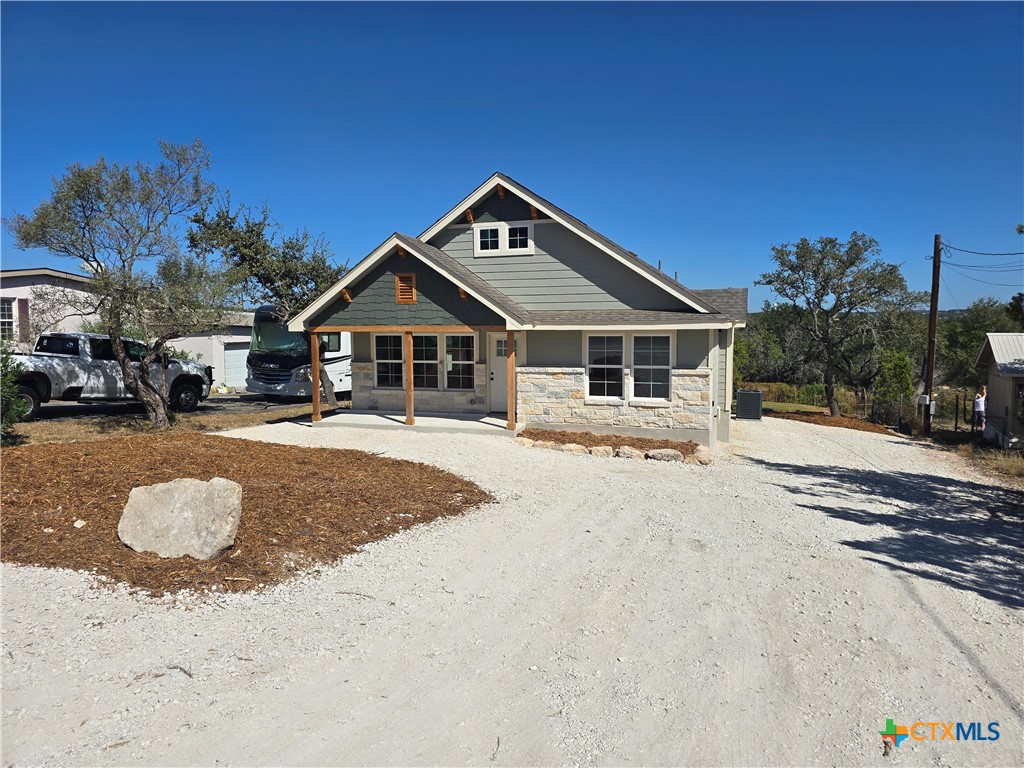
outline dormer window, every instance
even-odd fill
[[[492,256],[530,255],[535,252],[533,234],[533,222],[525,221],[518,222],[499,222],[475,223],[472,228],[474,232],[474,253],[475,257]]]

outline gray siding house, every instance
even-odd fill
[[[510,430],[524,425],[693,439],[708,445],[729,438],[734,332],[746,323],[747,289],[690,290],[510,178],[497,172],[418,237],[393,234],[291,322],[289,328],[315,334],[345,330],[353,334],[353,411],[405,411],[407,425],[415,422],[415,413],[505,413]]]

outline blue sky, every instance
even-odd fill
[[[880,240],[884,260],[902,264],[912,289],[928,290],[933,234],[966,249],[997,252],[1024,251],[1014,225],[1024,221],[1024,3],[673,4],[23,3],[2,2],[1,213],[28,212],[48,195],[51,178],[74,161],[157,159],[156,139],[204,140],[214,156],[212,179],[238,202],[269,205],[284,227],[326,234],[340,260],[353,265],[393,231],[418,234],[496,170],[502,171],[694,288],[748,286],[756,310],[769,292],[752,284],[770,265],[771,244],[862,231]],[[977,283],[949,269],[939,306],[952,309],[987,294],[1004,300],[1023,287],[1024,272],[968,273],[1002,286]],[[74,263],[39,252],[18,252],[5,232],[0,257],[4,269],[42,265],[74,270]],[[1008,261],[965,256],[957,262],[985,264]]]

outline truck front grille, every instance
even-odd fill
[[[257,381],[267,384],[284,384],[290,382],[293,373],[289,370],[263,369],[255,368],[252,371],[252,377]]]

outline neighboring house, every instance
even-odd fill
[[[1003,448],[1021,447],[1024,430],[1024,333],[988,333],[979,354],[976,365],[985,365],[988,372],[985,437],[995,441]]]
[[[69,314],[68,302],[88,297],[89,276],[47,268],[0,270],[0,337],[13,342],[20,351],[30,352],[36,336],[45,331],[79,331],[83,322],[97,319],[93,314]],[[245,387],[246,365],[252,326],[252,313],[235,313],[227,327],[217,332],[170,340],[170,345],[214,367],[214,386]]]
[[[169,340],[168,344],[177,350],[185,352],[214,369],[212,388],[225,386],[234,389],[245,390],[247,374],[246,361],[249,352],[253,321],[253,312],[238,312],[231,315],[225,327],[213,333],[178,338]]]
[[[734,330],[745,325],[747,289],[690,290],[508,177],[496,173],[417,238],[394,233],[290,323],[290,330],[353,332],[353,410],[406,410],[406,423],[414,423],[415,413],[504,413],[510,430],[522,425],[693,438],[708,445],[729,438]]]
[[[30,351],[36,336],[45,331],[78,331],[82,322],[95,319],[95,315],[69,314],[66,299],[72,297],[83,299],[88,295],[87,288],[90,280],[88,276],[50,268],[0,270],[0,338],[13,343],[21,351]]]

